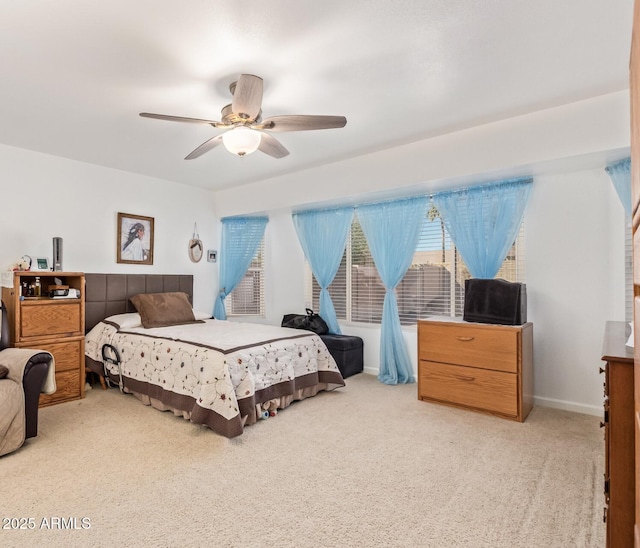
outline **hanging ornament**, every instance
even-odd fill
[[[201,240],[200,240],[197,228],[197,224],[194,223],[194,231],[192,239],[189,240],[188,248],[188,252],[190,260],[195,263],[199,262],[203,255],[203,245]]]

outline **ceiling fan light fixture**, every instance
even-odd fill
[[[241,157],[254,152],[258,149],[261,141],[261,134],[245,126],[238,126],[224,133],[222,139],[226,149],[230,152]]]
[[[229,86],[233,97],[232,103],[223,107],[221,121],[151,113],[145,112],[139,114],[143,117],[168,121],[204,124],[226,131],[207,140],[186,156],[184,160],[193,160],[223,143],[228,151],[241,157],[259,150],[263,153],[277,159],[286,157],[289,152],[271,133],[342,128],[348,123],[344,116],[314,115],[283,115],[275,116],[262,120],[263,79],[257,76],[249,74],[241,74],[238,79]]]

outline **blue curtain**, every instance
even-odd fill
[[[353,207],[327,210],[319,210],[296,213],[292,215],[295,228],[305,256],[321,289],[319,314],[327,323],[330,333],[341,334],[334,306],[328,288],[337,273],[342,258],[353,217]]]
[[[616,191],[622,203],[627,216],[631,218],[632,214],[631,177],[631,158],[626,158],[606,166],[605,170],[609,175],[614,185]]]
[[[517,235],[532,186],[533,180],[529,178],[503,181],[486,185],[481,185],[460,190],[443,192],[434,195],[433,200],[440,213],[446,228],[469,270],[472,277],[490,279],[495,277]]]
[[[264,217],[231,217],[222,219],[222,226],[219,280],[220,290],[214,306],[214,318],[221,320],[227,319],[224,303],[225,298],[229,295],[244,276],[258,249],[263,237],[268,218]]]
[[[421,227],[425,218],[428,200],[426,196],[363,206],[356,208],[358,218],[380,277],[386,289],[382,312],[380,354],[380,368],[378,379],[385,384],[410,383],[415,382],[412,372],[412,367],[401,329],[395,289],[410,266],[418,243]]]

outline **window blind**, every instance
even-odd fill
[[[256,254],[243,278],[225,300],[225,308],[228,316],[255,316],[264,317],[264,260],[265,244],[263,238]]]

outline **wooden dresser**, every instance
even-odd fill
[[[508,326],[473,323],[458,321],[423,320],[418,322],[418,397],[422,400],[448,404],[523,422],[533,407],[533,326],[530,322],[520,326]]]
[[[635,484],[634,427],[634,349],[626,346],[626,342],[630,334],[630,328],[626,322],[607,322],[605,330],[602,353],[602,360],[606,362],[605,368],[599,370],[605,374],[604,391],[604,421],[602,425],[605,431],[605,472],[604,481],[605,503],[605,519],[607,526],[607,546],[613,548],[634,547]]]
[[[40,395],[40,406],[48,405],[83,398],[85,385],[84,362],[84,297],[85,281],[83,273],[71,272],[45,272],[30,271],[13,273],[13,287],[2,287],[2,298],[7,308],[12,346],[39,349],[51,352],[55,359],[55,376],[57,388],[56,393],[49,395]],[[53,278],[59,278],[62,284],[79,291],[80,298],[49,298],[47,288],[55,283]],[[21,287],[35,283],[36,277],[40,280],[41,296],[21,297]]]

